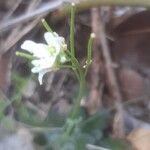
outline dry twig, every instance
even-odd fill
[[[118,115],[119,120],[119,124],[117,124],[119,128],[117,128],[118,134],[121,137],[125,136],[124,135],[123,119],[122,104],[121,105],[122,99],[122,95],[121,97],[120,91],[118,86],[116,77],[115,72],[112,66],[113,63],[111,59],[110,52],[107,41],[105,31],[103,20],[101,18],[100,14],[97,7],[92,11],[96,11],[94,12],[97,16],[97,20],[98,20],[97,26],[99,27],[97,33],[96,31],[98,40],[100,40],[102,51],[104,61],[105,65],[106,75],[106,79],[108,88],[113,100],[115,101],[116,107],[118,111],[119,117]]]

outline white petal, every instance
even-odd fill
[[[59,37],[59,35],[55,32],[53,32],[53,34],[55,37]]]
[[[36,57],[45,57],[49,56],[49,53],[47,49],[48,49],[48,46],[44,44],[40,43],[36,43],[30,40],[26,40],[21,46],[21,48],[31,53]]]
[[[60,62],[63,63],[64,63],[68,60],[67,59],[65,56],[61,56],[60,58]]]
[[[38,60],[32,60],[31,63],[35,66],[37,67],[40,66],[40,61]]]
[[[65,43],[65,39],[62,37],[58,37],[56,38],[57,44],[58,45],[60,46],[58,48],[57,46],[57,51],[59,48],[59,51],[62,49],[66,50],[67,49],[67,45]]]
[[[65,48],[66,46],[64,37],[59,36],[56,32],[52,33],[55,35],[55,40],[60,47],[61,48],[62,46],[63,48],[65,44]]]
[[[39,72],[38,81],[39,79],[40,86],[42,84],[42,80],[45,73],[46,75],[46,73],[52,71],[50,69],[48,70],[43,70]]]
[[[56,43],[56,39],[55,41],[56,36],[52,33],[50,32],[46,32],[44,35],[45,41],[46,39],[47,44],[51,46],[52,44],[54,46]]]
[[[56,54],[58,54],[65,43],[65,41],[63,37],[58,36],[58,34],[54,32],[55,33],[47,32],[44,34],[44,37],[46,41],[50,47],[54,47],[56,50]]]
[[[31,70],[32,73],[38,73],[42,70],[44,69],[37,67],[33,67]]]
[[[55,63],[56,57],[49,57],[42,59],[34,60],[31,62],[34,66],[31,71],[34,73],[37,73],[43,70],[53,68],[53,67]]]
[[[34,53],[32,52],[36,50],[35,44],[36,43],[30,40],[27,40],[25,41],[24,42],[21,46],[21,48],[30,52],[30,53]]]
[[[37,57],[42,58],[50,56],[50,53],[48,51],[48,46],[44,44],[37,44],[37,48],[35,52],[34,50],[34,56]]]
[[[56,39],[59,44],[61,45],[65,44],[65,39],[62,37],[57,37]]]

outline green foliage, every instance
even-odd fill
[[[13,73],[12,77],[12,81],[14,85],[15,88],[14,95],[18,94],[16,93],[21,93],[22,90],[28,82],[30,78],[31,77],[25,77],[27,78],[20,76],[22,75],[16,74],[18,73]]]
[[[85,136],[81,134],[82,133],[78,130],[79,131],[75,131],[73,135],[72,133],[72,135],[68,137],[69,136],[64,135],[61,133],[62,134],[58,134],[56,135],[55,133],[51,134],[49,134],[49,146],[47,147],[51,147],[54,150],[59,150],[57,149],[66,150],[84,150],[85,148]]]
[[[42,127],[58,127],[63,126],[63,125],[65,122],[66,116],[64,116],[53,110],[50,110],[46,119],[44,120],[40,119],[40,118],[36,111],[31,109],[32,108],[28,108],[21,100],[22,99],[21,92],[29,81],[31,77],[27,78],[24,78],[17,74],[14,74],[13,77],[13,79],[15,89],[13,98],[14,100],[13,106],[14,105],[18,120],[26,124],[31,125],[35,127],[37,126]],[[17,96],[16,92],[20,94]]]
[[[91,144],[100,145],[104,147],[108,148],[112,150],[126,150],[130,149],[125,142],[122,141],[122,140],[110,138],[111,137],[106,137],[105,134],[104,129],[107,128],[109,118],[109,114],[110,115],[108,111],[101,111],[92,116],[87,119],[80,121],[75,127],[71,135],[67,135],[63,134],[63,130],[58,129],[54,130],[47,130],[39,132],[35,132],[35,137],[34,142],[39,144],[38,145],[44,146],[43,147],[43,149],[48,150],[82,150],[86,149],[86,144]],[[14,100],[16,97],[16,101],[12,101],[16,111],[19,121],[23,122],[29,125],[32,125],[32,127],[37,127],[37,126],[42,128],[47,127],[62,127],[64,124],[67,116],[63,116],[59,114],[55,111],[54,110],[50,110],[48,115],[46,119],[45,120],[41,120],[37,114],[37,112],[30,109],[26,106],[24,104],[21,100],[21,96],[16,96],[16,91],[20,91],[20,89],[23,89],[26,84],[28,80],[28,79],[21,78],[19,75],[15,75],[15,77],[13,81],[15,81],[16,88],[13,98]],[[6,127],[11,128],[13,125],[13,121],[6,117],[5,116],[3,112],[12,103],[7,101],[2,101],[1,99],[0,104],[0,115],[2,119],[3,123]]]
[[[63,130],[57,130],[44,133],[42,136],[45,135],[44,138],[47,143],[45,147],[43,148],[46,150],[60,150],[58,149],[65,150],[86,150],[86,144],[90,144],[104,146],[102,147],[108,148],[112,150],[130,150],[129,144],[128,144],[122,140],[109,137],[106,136],[104,130],[106,127],[107,129],[107,125],[109,118],[109,113],[104,111],[102,111],[92,116],[88,119],[84,121],[83,121],[76,127],[74,131],[70,136],[65,136],[67,135],[63,134]]]
[[[99,112],[94,115],[88,119],[84,122],[83,121],[82,128],[83,132],[87,132],[88,133],[92,132],[93,129],[98,129],[98,127],[101,131],[102,130],[107,127],[107,123],[109,115],[109,112],[105,111],[101,111],[103,112]]]
[[[2,127],[6,130],[10,132],[14,132],[15,129],[16,131],[16,126],[14,125],[16,125],[15,121],[11,118],[6,116],[5,115],[1,121],[1,127]]]
[[[106,124],[108,120],[108,114],[103,112],[101,112],[92,116],[90,119],[83,121],[82,120],[80,124],[77,124],[76,128],[74,129],[72,134],[70,135],[62,134],[62,132],[51,132],[48,134],[47,132],[45,135],[49,144],[48,145],[49,149],[50,147],[54,150],[62,149],[65,150],[82,150],[86,149],[86,144],[89,143],[94,144],[99,143],[103,136],[103,131],[106,126]]]
[[[34,126],[40,126],[42,121],[42,119],[41,121],[39,117],[36,113],[36,112],[26,107],[24,104],[20,103],[20,105],[17,109],[16,107],[16,112],[18,116],[19,121],[20,121],[26,124]]]
[[[112,150],[131,150],[131,145],[124,140],[120,140],[122,139],[107,137],[109,138],[103,138],[100,142],[101,145]]]
[[[0,102],[0,121],[3,119],[4,115],[4,111],[8,105],[8,102],[1,99]]]
[[[50,109],[47,117],[45,120],[45,122],[48,122],[46,123],[54,127],[62,127],[65,123],[65,121],[67,116],[61,114],[56,111],[57,110]]]

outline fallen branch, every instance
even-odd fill
[[[93,7],[102,6],[137,6],[146,7],[150,7],[150,0],[141,0],[143,1],[139,0],[81,0],[80,2],[76,4],[76,12],[80,12],[91,8]],[[70,11],[70,7],[68,6],[66,7],[65,7],[61,9],[60,10],[57,14],[53,16],[52,20],[56,21],[64,17],[68,14],[69,14]]]

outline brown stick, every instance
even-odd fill
[[[90,89],[88,100],[86,106],[88,113],[91,114],[95,113],[102,105],[102,88],[100,86],[103,84],[101,83],[100,82],[100,77],[102,77],[100,68],[102,68],[99,66],[102,66],[102,62],[100,58],[101,58],[100,50],[98,49],[99,45],[99,41],[98,38],[96,38],[93,44],[93,62],[91,66],[90,75],[91,80]],[[92,8],[94,9],[91,9],[91,24],[93,32],[97,34],[99,31],[98,22],[99,24],[98,15],[95,10],[96,10],[96,8]]]
[[[114,69],[113,69],[112,65],[113,63],[111,58],[110,51],[108,45],[108,43],[106,37],[104,25],[100,15],[100,11],[99,13],[98,8],[95,8],[94,10],[98,17],[97,16],[97,20],[99,20],[99,23],[97,24],[99,31],[96,31],[98,40],[100,40],[101,44],[103,58],[105,63],[106,77],[108,88],[113,100],[115,101],[115,103],[119,116],[118,115],[119,123],[117,125],[117,130],[118,134],[117,135],[121,137],[124,137],[124,133],[123,120],[123,111],[121,101],[122,103],[122,97],[120,93],[119,86],[118,88],[117,80]]]
[[[100,35],[98,36],[100,36],[102,51],[105,63],[105,67],[108,81],[109,85],[109,90],[114,100],[118,101],[116,102],[120,102],[122,101],[122,97],[119,90],[116,77],[114,70],[112,66],[113,63],[111,59],[110,52],[106,38],[104,26],[102,21],[100,17],[100,27],[99,25],[100,31]]]

